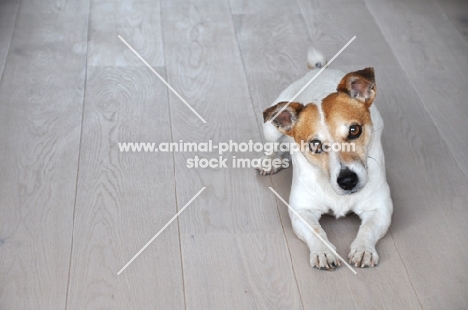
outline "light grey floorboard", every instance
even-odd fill
[[[216,153],[198,153],[175,153],[178,202],[187,201],[203,186],[208,187],[180,217],[186,300],[188,309],[302,309],[301,303],[280,221],[275,206],[275,199],[267,189],[270,180],[257,177],[253,169],[220,168],[206,169],[186,168],[186,160],[197,155],[204,158],[219,158]],[[183,1],[162,1],[163,34],[168,81],[209,123],[203,124],[175,95],[170,95],[171,115],[174,141],[202,142],[211,139],[216,142],[227,142],[231,139],[238,142],[260,141],[259,134],[237,43],[228,2],[201,1],[188,4]],[[231,166],[233,156],[252,158],[255,154],[247,153],[223,154]]]
[[[0,221],[0,309],[61,309],[65,307],[70,256],[76,179],[83,98],[84,74],[86,51],[73,49],[77,46],[86,45],[87,15],[28,14],[19,10],[0,86],[0,143],[2,147],[0,154],[0,207],[2,215]],[[57,24],[61,25],[60,29],[55,28]]]
[[[14,24],[15,19],[18,8],[18,2],[2,1],[0,3],[0,28],[12,28]]]
[[[14,25],[18,9],[18,2],[0,2],[0,81],[2,74],[3,70],[11,40]]]
[[[449,20],[443,16],[435,2],[415,0],[407,3],[392,1],[367,1],[367,5],[374,16],[378,25],[419,96],[426,109],[445,140],[449,149],[457,161],[466,178],[468,178],[468,164],[466,160],[466,153],[468,149],[466,118],[468,118],[468,106],[465,99],[468,95],[468,78],[466,74],[468,70],[468,45],[457,32]]]
[[[24,0],[17,0],[20,4],[20,11],[24,13],[42,13],[63,15],[88,14],[89,12],[90,2],[94,2],[89,0]],[[56,24],[59,29],[61,24]]]
[[[307,65],[306,61],[308,48],[312,44],[301,14],[281,14],[275,15],[243,14],[234,16],[237,36],[242,56],[254,107],[259,130],[261,133],[263,121],[262,111],[276,99],[280,92],[307,72]]]
[[[357,69],[365,67],[394,63],[394,56],[391,50],[386,46],[379,44],[367,44],[365,43],[376,41],[378,42],[383,40],[382,35],[379,31],[375,31],[376,24],[371,22],[372,16],[366,8],[363,2],[359,0],[349,1],[321,1],[317,0],[307,1],[297,0],[311,38],[314,45],[330,59],[354,36],[356,36],[355,41],[351,44],[332,63],[332,67],[338,68],[345,66],[353,65]],[[369,29],[369,25],[375,28]]]
[[[127,41],[131,41],[134,49],[152,66],[164,66],[163,47],[161,33],[160,12],[159,1],[153,2],[129,1],[93,1],[91,9],[90,22],[91,27],[89,45],[89,52],[88,65],[93,66],[102,66],[141,65],[142,61],[137,57],[133,53],[130,49],[123,50],[115,48],[115,43],[118,42],[117,36],[119,35]]]
[[[381,89],[382,112],[386,114],[386,129],[384,133],[384,145],[387,152],[387,171],[395,206],[395,210],[391,229],[397,249],[405,263],[405,267],[424,309],[463,309],[468,307],[468,298],[465,293],[468,289],[468,268],[464,262],[467,256],[468,228],[465,224],[468,220],[468,196],[466,190],[468,183],[453,157],[449,153],[441,158],[439,154],[447,151],[447,145],[432,122],[404,73],[394,67],[383,68],[380,74],[381,84],[387,88]],[[452,266],[457,268],[441,268],[445,259],[449,259]],[[414,104],[401,104],[401,102],[411,102]]]
[[[164,76],[164,67],[154,66],[164,63],[161,42],[157,40],[159,28],[159,5],[152,3],[116,3],[95,1],[91,5],[87,76],[77,191],[72,258],[69,285],[67,309],[184,309],[184,301],[179,239],[177,223],[173,223],[118,276],[117,272],[177,213],[173,159],[172,153],[119,152],[118,142],[157,142],[171,141],[167,87],[117,38],[118,33]]]
[[[13,27],[9,28],[0,28],[0,78],[2,75],[7,56],[10,44],[11,38],[13,31]]]
[[[382,258],[381,265],[373,269],[358,269],[357,277],[344,266],[333,272],[322,272],[312,268],[309,263],[309,253],[306,245],[296,237],[292,230],[287,208],[282,202],[278,201],[278,207],[281,215],[293,261],[296,276],[305,308],[330,309],[346,308],[350,309],[385,308],[390,309],[394,308],[418,309],[419,305],[409,279],[404,270],[404,265],[393,242],[393,238],[389,234],[378,246]],[[235,16],[237,32],[251,91],[260,119],[262,110],[271,104],[281,91],[307,71],[306,52],[311,43],[305,22],[301,15],[264,15],[250,14]],[[359,222],[356,217],[348,218],[337,221],[329,217],[325,217],[322,222],[332,241],[337,247],[339,252],[343,257],[347,257],[349,246],[357,232]],[[282,196],[287,199],[291,183],[291,168],[272,176],[275,187]],[[378,300],[371,299],[368,295],[379,296]],[[342,48],[337,45],[334,49]]]
[[[452,23],[457,30],[468,44],[468,2],[464,0],[435,0],[439,8]]]
[[[187,309],[302,309],[301,300],[295,291],[295,282],[289,274],[291,263],[284,245],[284,236],[280,234],[224,234],[220,236],[216,234],[192,235],[186,235],[182,237],[184,249],[184,270],[186,282],[187,300]],[[283,275],[289,275],[286,280]],[[202,295],[196,297],[195,293]]]
[[[239,0],[230,0],[231,13],[236,15],[243,14],[261,14],[265,15],[278,14],[278,15],[285,14],[295,14],[300,13],[298,6],[294,2],[285,0],[263,0],[259,1]]]
[[[97,309],[109,307],[113,309],[151,309],[155,308],[182,309],[184,304],[179,241],[177,225],[172,224],[128,267],[119,276],[117,273],[172,217],[177,211],[174,186],[173,160],[171,153],[134,153],[119,152],[118,142],[159,142],[170,139],[170,132],[166,89],[146,66],[129,66],[125,67],[88,67],[79,178],[77,188],[75,223],[68,303],[68,309]],[[124,51],[127,47],[116,40],[114,48]],[[162,73],[164,68],[155,67]]]

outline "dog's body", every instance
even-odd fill
[[[369,68],[347,74],[331,69],[326,69],[303,91],[294,100],[291,104],[286,105],[318,71],[318,67],[325,65],[325,58],[318,52],[314,50],[309,55],[308,63],[311,70],[305,76],[288,87],[264,113],[264,135],[267,142],[307,142],[311,147],[306,150],[292,152],[293,178],[289,204],[315,231],[328,241],[326,234],[318,222],[322,214],[331,213],[337,217],[343,216],[350,212],[356,213],[362,221],[357,237],[352,244],[349,256],[350,262],[356,266],[363,267],[376,265],[379,259],[375,247],[377,241],[385,235],[390,224],[393,207],[386,179],[384,157],[380,139],[383,128],[383,121],[376,107],[372,103],[376,92],[373,69]],[[332,268],[340,264],[335,256],[296,215],[290,212],[293,228],[297,236],[309,246],[311,252],[310,259],[311,265],[318,268]],[[321,149],[327,143],[344,143],[354,143],[356,150],[352,151],[335,151],[325,152]],[[276,173],[275,168],[260,168],[261,174]],[[279,153],[267,156],[271,159],[285,155]]]

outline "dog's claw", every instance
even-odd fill
[[[276,173],[272,170],[270,170],[268,171],[262,168],[256,167],[255,166],[255,170],[257,170],[258,171],[260,175],[264,176],[272,174]]]
[[[259,163],[253,163],[252,167],[258,171],[259,171],[259,174],[264,176],[268,175],[272,175],[276,173],[284,167],[281,166],[279,167],[272,165],[271,162],[276,159],[281,159],[283,158],[279,156],[275,154],[276,155],[267,155],[261,158]],[[268,160],[269,164],[271,165],[263,165],[264,160]]]
[[[326,252],[328,253],[323,252],[325,253],[311,253],[310,256],[310,262],[311,266],[320,270],[324,270],[333,271],[336,267],[340,266],[339,262],[336,258],[334,254],[332,253]]]
[[[356,249],[352,251],[351,252],[348,257],[349,257],[349,263],[353,265],[357,268],[374,267],[378,264],[378,260],[379,258],[377,252],[373,249],[366,249],[362,248],[364,249]]]

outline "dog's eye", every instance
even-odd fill
[[[322,153],[322,144],[320,140],[315,139],[310,141],[309,142],[309,148],[312,153],[318,154]]]
[[[362,126],[358,125],[351,125],[349,129],[348,139],[352,140],[355,139],[359,138],[362,133]]]

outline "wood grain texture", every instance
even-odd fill
[[[88,67],[88,73],[80,161],[80,169],[76,205],[73,250],[68,298],[68,309],[87,309],[110,308],[114,309],[153,308],[181,309],[184,305],[178,231],[176,222],[170,226],[118,277],[117,272],[162,228],[177,211],[175,197],[172,153],[131,153],[119,152],[118,142],[160,142],[170,138],[166,88],[147,67]],[[155,68],[160,72],[164,72],[164,68]]]
[[[187,309],[254,308],[281,309],[298,309],[302,308],[278,214],[275,208],[274,198],[267,188],[270,183],[268,179],[258,177],[253,169],[224,168],[202,169],[187,169],[185,160],[196,155],[206,158],[218,157],[217,154],[198,153],[175,154],[178,201],[187,200],[202,186],[207,186],[205,193],[195,201],[180,219]],[[204,124],[174,96],[170,94],[171,115],[174,140],[227,142],[231,139],[238,142],[261,141],[239,52],[229,7],[226,2],[200,1],[188,4],[182,1],[162,1],[163,33],[168,81],[209,123]],[[231,162],[231,156],[252,158],[259,155],[250,153],[223,154]],[[262,268],[252,268],[258,264]],[[272,268],[277,265],[282,268]]]
[[[279,16],[283,14],[295,14],[300,13],[299,9],[295,3],[291,1],[283,0],[265,0],[259,1],[237,0],[230,0],[230,5],[232,14],[253,14],[270,15],[274,15]]]
[[[16,16],[16,15],[18,8],[18,3],[14,2],[2,2],[4,1],[0,2],[0,28],[13,28],[14,23]]]
[[[440,0],[435,0],[439,8],[447,18],[451,21],[453,25],[463,38],[468,43],[468,2],[463,0],[448,0],[444,1]]]
[[[18,9],[18,3],[14,2],[0,2],[0,81],[3,72],[4,64],[5,64],[9,48],[13,32],[14,22],[15,22]]]
[[[468,46],[453,27],[449,20],[442,15],[436,4],[432,1],[413,1],[407,4],[394,1],[380,1],[374,2],[368,1],[367,4],[396,56],[408,76],[410,83],[414,86],[426,109],[445,140],[450,151],[453,155],[464,174],[466,180],[468,176],[468,165],[465,159],[468,143],[465,137],[467,132],[466,121],[468,114],[468,107],[465,103],[468,92],[468,78],[465,74],[468,70]],[[398,19],[390,18],[398,15]]]
[[[5,64],[10,46],[11,37],[13,33],[13,27],[9,28],[0,28],[0,76],[1,78],[3,71],[4,66],[5,68]]]
[[[69,15],[65,14],[58,15],[50,13],[39,14],[23,13],[19,11],[17,18],[9,53],[9,61],[4,70],[4,74],[9,76],[7,83],[17,85],[23,85],[22,89],[27,89],[37,84],[46,85],[66,85],[77,89],[78,93],[82,96],[85,74],[88,18],[86,14]],[[64,26],[57,30],[57,23]],[[68,23],[72,20],[73,24]],[[13,91],[21,91],[16,89]]]
[[[383,259],[380,267],[373,269],[358,270],[357,277],[344,266],[333,272],[320,272],[309,265],[309,251],[306,245],[296,237],[292,230],[287,208],[282,202],[278,201],[277,207],[280,212],[293,262],[295,272],[305,309],[335,309],[345,307],[351,309],[366,308],[397,308],[418,309],[419,305],[409,279],[404,270],[404,265],[394,245],[390,234],[377,246]],[[236,22],[239,40],[244,62],[249,79],[252,98],[258,98],[258,107],[260,111],[269,105],[283,89],[300,77],[306,72],[306,54],[310,41],[304,19],[297,16],[278,16],[246,15],[236,17]],[[331,241],[337,246],[338,251],[343,257],[347,257],[349,246],[357,232],[359,221],[355,217],[336,220],[326,216],[322,221]],[[274,187],[282,196],[287,199],[291,185],[292,171],[289,169],[272,176]],[[379,295],[379,302],[369,297],[369,295]],[[258,39],[267,37],[268,41]]]
[[[79,16],[28,15],[19,12],[0,86],[0,141],[2,148],[0,155],[0,207],[2,215],[0,221],[0,309],[60,309],[65,307],[71,244],[72,227],[82,110],[84,77],[81,73],[86,59],[86,52],[74,50],[74,45],[86,45],[86,20]],[[55,65],[63,66],[61,70],[50,68],[55,58]],[[54,22],[62,23],[61,29],[56,29]],[[63,23],[65,19],[72,24]]]
[[[2,2],[4,1],[0,2],[0,29],[5,28],[13,28],[13,26],[15,22],[16,14],[18,10],[18,3],[14,2]],[[4,39],[6,38],[1,38]]]
[[[285,14],[274,16],[264,16],[256,14],[234,15],[237,36],[249,84],[252,100],[256,114],[259,131],[262,132],[263,117],[261,112],[276,99],[280,92],[307,72],[307,51],[311,42],[301,14]]]
[[[118,37],[120,35],[152,66],[164,66],[163,44],[161,34],[160,14],[159,1],[153,2],[135,2],[93,1],[91,6],[90,23],[90,35],[88,55],[88,64],[92,66],[111,66],[142,65],[141,60],[129,49],[121,50],[120,45],[124,46]]]
[[[438,155],[447,152],[447,141],[440,136],[437,127],[430,123],[430,119],[416,93],[402,71],[397,70],[393,67],[386,67],[380,74],[380,81],[386,85],[385,89],[380,88],[382,112],[394,117],[386,117],[386,129],[384,133],[384,145],[387,151],[387,172],[393,195],[395,210],[391,229],[396,245],[403,260],[412,283],[424,308],[429,309],[449,308],[454,309],[467,307],[468,299],[465,293],[468,289],[468,269],[464,261],[468,251],[464,245],[468,242],[468,229],[466,225],[468,218],[468,197],[466,190],[468,185],[453,156],[449,153],[442,157]],[[444,258],[449,256],[451,263],[458,268],[441,268]],[[401,102],[411,102],[414,104],[401,104]],[[440,253],[449,253],[446,257]],[[437,291],[444,292],[436,296]]]
[[[284,278],[283,275],[287,272],[291,273],[291,263],[284,251],[284,236],[280,234],[221,234],[185,235],[182,240],[184,247],[184,266],[186,273],[187,309],[302,309],[300,299],[292,289],[297,285],[293,277]],[[196,298],[192,295],[195,291],[199,294]],[[205,259],[193,259],[199,257]]]
[[[209,122],[205,125],[174,95],[170,95],[172,125],[175,141],[207,141],[211,139],[215,142],[227,142],[231,139],[238,142],[246,142],[250,139],[260,142],[260,135],[256,128],[254,111],[253,111],[231,20],[225,2],[207,9],[203,3],[190,5],[184,13],[179,7],[183,4],[163,3],[163,15],[164,40],[175,46],[165,52],[171,63],[167,67],[168,81],[187,101],[199,113]],[[191,197],[193,190],[205,186],[213,185],[210,203],[219,207],[206,206],[207,210],[199,210],[195,213],[208,215],[204,222],[211,225],[202,225],[199,219],[193,219],[193,223],[185,222],[185,229],[203,233],[211,231],[218,233],[220,228],[223,232],[267,232],[278,233],[279,218],[262,208],[250,207],[246,209],[237,206],[250,205],[254,201],[264,202],[263,198],[272,201],[270,194],[259,190],[258,185],[242,182],[241,179],[255,177],[255,171],[247,169],[190,169],[186,167],[186,160],[198,154],[176,153],[175,157],[178,177],[193,181],[187,188],[181,188],[181,195]],[[198,156],[218,158],[217,153],[211,154],[199,152]],[[246,153],[245,157],[253,157],[257,154]],[[245,222],[241,225],[235,225],[240,219]],[[233,154],[224,154],[230,159]]]
[[[20,13],[30,13],[35,14],[39,13],[46,14],[56,14],[61,15],[66,14],[70,15],[79,14],[87,14],[88,16],[90,3],[95,1],[83,0],[24,0],[18,1],[20,4]]]
[[[364,3],[358,0],[354,1],[327,1],[327,2],[316,0],[309,1],[303,0],[297,1],[302,13],[313,43],[321,51],[330,59],[354,36],[357,38],[333,62],[332,67],[338,68],[352,64],[359,68],[386,64],[394,58],[393,54],[391,50],[378,44],[365,44],[369,42],[382,40],[382,36],[380,32],[375,30],[376,24],[371,25],[375,28],[369,29],[369,23],[372,23],[373,17],[366,8]]]

